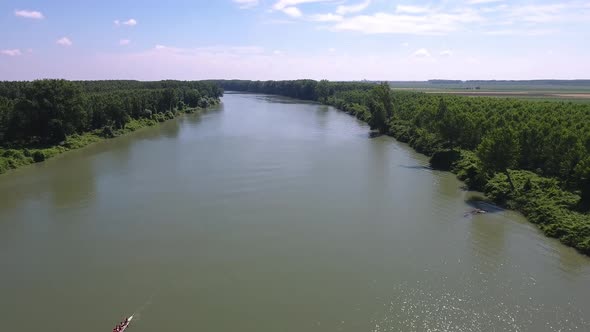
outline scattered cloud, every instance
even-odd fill
[[[284,53],[283,51],[279,50],[274,50],[273,53],[275,55],[283,55]]]
[[[425,48],[421,48],[421,49],[416,50],[413,54],[414,57],[425,58],[425,57],[429,57],[431,56],[430,52],[426,49]]]
[[[312,21],[323,22],[337,22],[342,21],[343,17],[341,15],[337,15],[330,13],[326,14],[320,14],[312,15],[309,17]]]
[[[259,4],[259,0],[233,0],[233,2],[237,4],[240,9],[247,9],[252,8],[258,5]]]
[[[39,11],[21,10],[15,10],[14,12],[15,16],[20,17],[32,19],[41,19],[45,18],[43,14]]]
[[[19,50],[21,49],[7,49],[3,50],[0,50],[0,54],[13,57],[22,55],[22,52]]]
[[[119,41],[119,45],[124,46],[129,45],[131,41],[128,39],[122,39]]]
[[[380,11],[370,14],[350,14],[362,11],[371,4],[378,2],[369,0],[355,4],[343,4],[337,0],[280,0],[274,4],[273,10],[284,11],[292,17],[300,18],[304,15],[295,5],[316,2],[335,2],[339,4],[334,12],[326,14],[315,14],[303,16],[311,21],[328,23],[332,25],[320,27],[333,31],[348,31],[369,34],[445,35],[457,32],[479,33],[485,35],[509,35],[532,36],[545,35],[558,32],[561,26],[542,26],[551,23],[565,23],[576,22],[581,23],[590,21],[590,4],[575,0],[555,3],[531,4],[521,4],[499,0],[465,0],[462,5],[449,1],[444,1],[437,5],[397,5],[388,10],[382,7]]]
[[[426,13],[430,11],[429,7],[418,6],[406,5],[397,5],[396,8],[396,13],[413,14],[417,14]]]
[[[453,55],[453,52],[450,50],[444,50],[440,52],[439,55],[445,57],[449,57]]]
[[[426,35],[444,35],[461,29],[464,24],[473,23],[483,21],[483,19],[476,11],[468,9],[457,10],[459,11],[447,12],[431,12],[421,15],[391,14],[382,12],[371,15],[363,15],[347,18],[330,28],[334,31],[355,31],[367,34],[403,34]],[[403,9],[407,12],[408,8]]]
[[[71,46],[73,44],[71,40],[67,37],[63,37],[59,39],[55,42],[59,45],[67,47]]]
[[[335,53],[336,51],[336,49],[334,48],[330,48],[327,50],[331,53]]]
[[[366,9],[371,4],[371,0],[366,0],[364,2],[352,5],[339,5],[336,10],[336,13],[340,15],[345,15],[351,13],[355,13],[360,12]]]
[[[273,5],[273,9],[278,10],[283,10],[284,8],[291,7],[303,4],[313,3],[326,2],[331,2],[335,0],[279,0]]]
[[[138,23],[139,22],[135,19],[131,18],[129,19],[124,21],[116,20],[114,22],[115,25],[118,26],[122,25],[129,26],[136,26]]]
[[[401,45],[404,47],[408,47],[409,45],[409,43],[407,42],[403,42]]]
[[[467,0],[466,3],[469,4],[473,5],[482,4],[486,4],[490,3],[501,2],[505,0]]]
[[[302,11],[296,6],[305,4],[325,2],[332,2],[336,0],[278,0],[272,7],[273,10],[280,11],[291,17],[295,17],[298,18],[303,16]]]
[[[583,8],[573,3],[559,3],[557,4],[538,4],[534,5],[512,6],[506,8],[507,14],[511,18],[518,21],[530,23],[542,23],[559,22],[579,20],[586,20],[590,19],[589,13],[584,14],[577,11]]]
[[[485,31],[485,35],[496,36],[537,36],[550,35],[556,33],[557,31],[553,29],[501,29],[499,30]]]
[[[280,10],[282,11],[282,12],[291,17],[300,17],[303,15],[301,11],[296,7],[286,7]]]

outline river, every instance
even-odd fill
[[[427,158],[389,137],[370,138],[367,125],[333,108],[274,96],[227,93],[220,106],[202,115],[191,115],[82,149],[0,176],[0,325],[4,331],[109,331],[125,315],[137,312],[130,331],[378,331],[590,331],[590,259],[543,235],[516,212],[504,211],[465,217],[475,193],[466,192],[453,174],[429,170]]]

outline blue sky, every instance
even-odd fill
[[[0,80],[18,80],[43,78],[92,79],[138,79],[142,80],[230,78],[253,79],[291,79],[304,78],[342,80],[422,80],[436,78],[459,79],[489,79],[590,78],[590,1],[512,1],[490,0],[406,1],[372,0],[173,0],[75,1],[5,0],[0,3]]]

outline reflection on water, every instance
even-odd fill
[[[556,308],[535,304],[532,298],[527,298],[523,304],[514,303],[510,297],[504,296],[505,293],[490,293],[488,289],[474,288],[468,279],[462,280],[464,286],[463,290],[449,290],[444,287],[448,276],[442,276],[436,286],[431,288],[420,284],[406,284],[394,288],[392,296],[389,303],[384,303],[384,311],[373,321],[374,327],[373,332],[398,331],[457,331],[461,332],[496,331],[500,332],[517,331],[585,331],[589,329],[590,325],[578,308]],[[507,289],[514,290],[509,283],[504,285]],[[526,296],[526,294],[510,294],[515,295]]]

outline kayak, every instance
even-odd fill
[[[126,321],[121,327],[118,331],[119,332],[124,332],[129,326],[133,318],[133,314],[132,316],[128,317]]]

